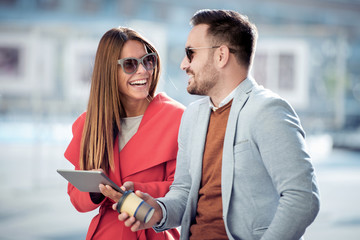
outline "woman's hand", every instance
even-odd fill
[[[113,189],[111,186],[107,185],[100,184],[99,187],[99,188],[101,192],[104,196],[109,198],[113,200],[114,202],[118,202],[122,196],[122,194]],[[134,190],[134,183],[130,181],[126,182],[121,187],[121,189],[124,191]]]
[[[109,185],[99,184],[99,188],[101,192],[104,196],[109,198],[115,202],[118,202],[120,199],[122,195],[121,193],[115,190]]]

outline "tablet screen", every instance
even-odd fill
[[[123,193],[119,186],[116,185],[111,179],[106,176],[106,174],[100,171],[78,170],[66,170],[58,169],[57,172],[61,175],[80,191],[87,192],[100,192],[99,188],[99,184],[110,185],[113,189],[122,193]]]

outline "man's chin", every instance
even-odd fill
[[[206,96],[207,94],[204,93],[195,89],[187,88],[188,93],[192,95]]]
[[[192,95],[197,95],[198,94],[196,90],[197,89],[191,88],[189,85],[187,88],[188,93]]]

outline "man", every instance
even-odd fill
[[[153,226],[157,232],[181,226],[181,239],[255,239],[272,240],[301,239],[306,229],[314,220],[319,210],[319,195],[314,170],[305,146],[304,133],[297,115],[289,104],[274,93],[259,86],[249,75],[257,38],[257,29],[247,18],[234,11],[216,10],[201,10],[194,15],[191,21],[193,27],[186,42],[186,55],[180,66],[189,76],[187,91],[191,94],[204,95],[208,96],[191,104],[184,113],[179,132],[179,146],[175,179],[166,196],[155,200],[147,194],[136,192],[140,196],[155,208],[155,212],[149,223],[145,225],[124,213],[119,214],[119,218],[134,231]]]

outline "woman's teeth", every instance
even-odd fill
[[[131,82],[130,81],[130,85],[144,85],[148,82],[145,80],[139,80]]]

